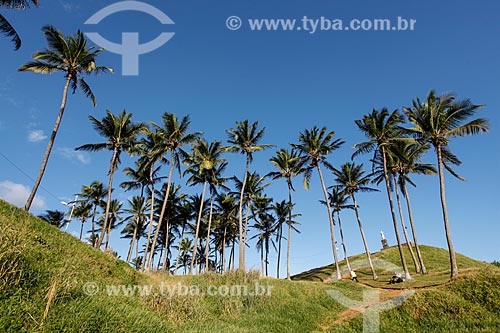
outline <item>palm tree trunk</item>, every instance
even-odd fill
[[[374,280],[378,279],[377,275],[372,263],[371,256],[365,236],[361,221],[359,214],[357,202],[355,198],[354,193],[351,193],[351,198],[352,196],[356,216],[358,224],[362,238],[366,253],[369,264],[370,267],[373,275]]]
[[[136,224],[135,229],[134,227],[133,237],[132,237],[128,253],[127,258],[127,263],[129,263],[131,259],[134,245],[136,239],[138,227],[138,224]],[[138,223],[139,221],[136,222]]]
[[[181,255],[181,243],[184,237],[185,227],[185,222],[184,222],[182,227],[181,236],[179,240],[178,251],[178,252],[177,256],[174,270],[173,275],[176,275],[179,266],[178,266]]]
[[[157,240],[159,233],[166,209],[167,203],[169,198],[171,183],[173,173],[174,165],[175,167],[174,151],[172,151],[171,154],[171,162],[170,160],[171,165],[168,178],[166,191],[164,195],[164,199],[161,210],[160,215],[154,237],[152,245],[152,253],[154,252]],[[150,253],[150,257],[148,260],[148,267],[151,261],[152,263],[152,256]]]
[[[239,243],[240,241],[239,248],[239,270],[245,271],[245,244],[243,241],[243,211],[242,213],[243,205],[243,198],[246,184],[249,165],[249,157],[248,153],[246,157],[245,172],[242,187],[240,195],[239,208]]]
[[[396,176],[394,173],[393,176],[395,187],[395,191],[397,202],[399,213],[403,231],[404,236],[413,261],[415,267],[416,273],[420,273],[420,266],[414,252],[407,232],[406,227],[404,220],[403,214],[399,192]]]
[[[149,265],[154,255],[154,249],[150,251],[150,245],[152,230],[153,230],[154,214],[155,191],[153,175],[154,163],[150,167],[150,171],[149,178],[151,185],[151,204],[150,211],[149,226],[147,239],[143,257],[142,264],[142,270],[144,271],[149,270]],[[148,257],[148,250],[150,254]]]
[[[278,244],[277,263],[277,272],[276,276],[278,280],[279,279],[280,273],[280,266],[281,248],[281,243],[282,237],[283,227],[282,223],[280,223],[278,233]]]
[[[454,247],[452,241],[451,233],[449,224],[446,204],[445,189],[443,168],[442,151],[441,147],[439,144],[436,148],[437,152],[438,162],[438,168],[440,187],[440,194],[442,209],[444,223],[447,242],[449,251],[451,271],[450,276],[451,279],[455,279],[458,275],[458,269]]]
[[[225,254],[226,240],[227,226],[225,226],[224,229],[222,245],[221,254],[222,260],[221,258],[222,264],[222,273],[225,273],[226,258]]]
[[[170,226],[170,220],[171,219],[167,218],[166,227],[166,237],[164,246],[165,250],[165,254],[162,267],[163,271],[165,271],[167,266],[167,262],[169,250],[169,236],[170,230],[169,232]],[[170,267],[168,267],[168,273]],[[170,266],[169,264],[168,266]]]
[[[106,232],[105,250],[109,249],[108,248],[109,243],[110,231],[111,231],[110,227],[110,223],[107,224],[109,224],[108,228]]]
[[[265,237],[266,253],[265,260],[266,278],[268,275],[268,267],[269,263],[268,259],[269,255],[269,239],[270,235],[268,235],[266,236]]]
[[[350,272],[351,272],[351,268],[349,260],[347,255],[346,248],[344,240],[343,231],[341,223],[340,211],[337,211],[338,222],[339,224],[339,229],[341,238],[341,242],[343,249],[347,267],[349,271]]]
[[[80,241],[82,240],[83,230],[85,221],[86,220],[82,219],[81,229],[80,232],[79,239]]]
[[[192,258],[189,271],[189,274],[192,274],[193,269],[195,260],[196,260],[197,251],[198,243],[197,245],[200,224],[203,211],[204,201],[206,189],[207,182],[205,180],[204,184],[203,189],[200,206],[198,214],[197,222],[196,227],[195,236],[193,244],[194,247],[192,253]]]
[[[421,269],[422,274],[426,274],[427,272],[420,249],[418,244],[415,226],[414,225],[413,217],[411,207],[410,199],[407,191],[406,182],[404,182],[404,192],[405,198],[407,205],[408,214],[414,242],[418,258],[420,263]]]
[[[67,99],[68,88],[72,78],[72,75],[68,73],[65,84],[63,90],[63,94],[59,112],[49,141],[42,162],[38,175],[31,192],[28,198],[24,208],[27,211],[29,211],[45,171],[52,148],[64,113]]]
[[[245,212],[245,220],[243,236],[244,250],[243,249],[244,254],[244,258],[245,257],[247,241],[247,236],[249,217],[249,212],[251,209],[251,204],[250,199],[247,203],[247,206]]]
[[[104,235],[107,229],[109,220],[109,213],[111,201],[111,197],[113,178],[117,156],[118,153],[116,148],[114,148],[109,170],[109,178],[108,187],[107,200],[105,212],[105,217],[101,233],[97,242],[96,247],[96,248],[100,249],[103,239],[104,239]]]
[[[289,199],[289,205],[288,228],[287,250],[287,280],[291,280],[291,272],[290,261],[291,243],[292,223],[292,187],[290,182],[288,183]]]
[[[205,271],[208,271],[209,263],[209,252],[210,246],[209,248],[210,242],[210,235],[212,218],[213,206],[213,195],[211,190],[210,192],[210,205],[209,216],[208,227],[206,244],[205,263]]]
[[[392,221],[393,219],[393,225],[400,255],[401,261],[405,275],[406,280],[412,280],[408,269],[401,242],[395,213],[394,206],[391,193],[390,183],[386,157],[385,146],[381,146],[382,155],[384,172],[384,176],[385,180],[387,193],[390,206]]]
[[[260,244],[261,263],[261,275],[263,278],[264,274],[264,249],[262,231],[260,231],[259,239],[261,243]]]
[[[95,231],[95,218],[97,214],[97,204],[95,204],[94,207],[91,224],[91,228],[92,246],[94,247],[96,246]],[[100,198],[99,199],[100,201]]]
[[[330,225],[331,239],[333,252],[334,262],[335,262],[337,279],[341,281],[341,275],[338,260],[336,247],[335,240],[334,229],[333,218],[331,209],[328,197],[328,194],[325,186],[324,179],[319,165],[318,163],[317,168],[321,183],[327,207]]]

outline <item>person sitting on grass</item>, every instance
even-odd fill
[[[391,278],[389,282],[389,284],[394,284],[404,282],[404,280],[400,272],[395,272],[393,276]]]
[[[351,278],[352,281],[359,282],[356,274],[355,271],[351,270],[350,272]]]

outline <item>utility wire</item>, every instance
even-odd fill
[[[34,183],[35,181],[35,179],[34,179],[28,174],[18,166],[6,156],[1,152],[0,151],[0,155],[6,160],[20,172]],[[38,186],[53,198],[57,201],[59,202],[60,200],[53,194],[44,187],[42,185]]]

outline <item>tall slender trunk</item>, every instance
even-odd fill
[[[339,228],[341,239],[341,244],[343,248],[344,255],[346,262],[347,267],[349,271],[350,272],[351,272],[351,268],[348,256],[347,255],[346,248],[344,240],[343,231],[342,227],[341,222],[340,210],[337,210],[337,214],[339,226]]]
[[[251,201],[249,198],[249,202],[248,200],[245,211],[245,219],[243,236],[244,250],[243,249],[244,257],[245,257],[247,241],[247,236],[249,217],[249,212],[252,208],[251,207]]]
[[[96,246],[95,229],[95,218],[97,214],[97,202],[94,206],[92,218],[91,223],[91,232],[92,246],[94,247]],[[100,197],[99,199],[96,201],[100,201]]]
[[[362,238],[366,253],[369,264],[370,267],[373,275],[374,280],[378,279],[377,275],[372,263],[371,256],[365,236],[361,221],[359,214],[357,202],[355,198],[354,193],[350,193],[353,200],[355,212],[358,224]]]
[[[166,237],[164,246],[163,246],[165,250],[165,255],[163,260],[162,269],[163,271],[167,270],[170,274],[170,261],[168,266],[167,264],[169,251],[169,240],[170,234],[169,236],[170,230],[170,218],[167,218],[166,221]]]
[[[127,258],[127,263],[129,263],[131,259],[134,245],[137,235],[138,228],[138,224],[136,224],[136,225],[134,228],[133,237],[132,237],[128,253]],[[135,222],[138,223],[139,223],[139,221]]]
[[[416,230],[414,224],[411,206],[410,200],[407,189],[406,184],[406,182],[404,182],[404,192],[405,198],[407,205],[408,214],[414,242],[418,258],[420,263],[422,275],[428,273],[424,264],[423,257],[420,250],[417,239]]]
[[[71,74],[67,74],[66,81],[63,90],[63,94],[59,112],[45,152],[39,172],[30,194],[25,205],[24,210],[29,211],[33,201],[44,174],[51,152],[65,109],[67,97],[68,88],[72,78]]]
[[[321,183],[327,207],[330,225],[330,229],[332,246],[334,261],[335,262],[337,279],[341,281],[341,275],[339,266],[337,253],[335,241],[334,229],[333,218],[331,209],[328,197],[328,194],[325,186],[324,179],[319,165],[318,163],[317,168]]]
[[[169,175],[167,183],[167,188],[164,195],[164,199],[161,210],[160,215],[153,240],[152,245],[152,249],[151,253],[154,253],[158,236],[160,231],[167,205],[169,197],[173,172],[173,171],[175,164],[175,155],[174,151],[171,151],[171,158],[170,162],[171,166],[170,168]],[[149,266],[152,261],[152,254],[150,254],[150,259],[149,257],[147,266]]]
[[[177,256],[174,270],[173,275],[175,275],[177,274],[178,266],[181,255],[181,248],[180,246],[182,241],[184,237],[185,227],[185,222],[183,222],[183,223],[180,240],[179,239],[178,252]]]
[[[203,190],[201,200],[197,221],[195,234],[194,243],[193,241],[194,247],[192,253],[192,258],[189,271],[189,274],[192,274],[193,269],[195,260],[196,260],[197,251],[198,243],[197,245],[198,240],[199,230],[201,219],[203,211],[204,201],[206,189],[207,182],[205,181],[203,186]]]
[[[146,264],[147,260],[149,257],[150,261],[154,255],[154,250],[150,250],[150,246],[151,236],[153,228],[154,218],[154,211],[155,193],[154,180],[153,178],[154,162],[150,167],[149,179],[151,184],[151,202],[150,211],[149,226],[146,244],[142,261],[142,271],[147,271],[149,268],[149,260],[147,266]],[[152,254],[148,257],[148,251]]]
[[[438,170],[440,186],[440,196],[444,223],[446,236],[449,252],[451,270],[450,275],[450,279],[455,279],[458,275],[458,269],[454,247],[452,241],[451,233],[449,223],[447,209],[446,204],[445,189],[443,168],[442,149],[439,144],[436,148],[438,160]]]
[[[288,229],[287,250],[287,280],[291,280],[290,254],[291,250],[291,244],[292,222],[292,187],[291,182],[292,181],[288,180],[289,209],[288,216]]]
[[[243,211],[242,213],[243,205],[243,198],[246,184],[249,165],[249,156],[247,153],[246,157],[245,172],[241,191],[240,195],[239,208],[239,243],[240,241],[239,248],[239,270],[245,271],[245,244],[243,241]]]
[[[210,191],[210,205],[209,216],[208,227],[206,244],[205,263],[205,271],[209,271],[209,256],[210,242],[211,224],[212,220],[213,204],[213,194],[211,190]]]
[[[108,249],[110,235],[111,227],[111,223],[108,223],[108,228],[106,232],[105,251],[106,250]]]
[[[260,246],[261,262],[261,275],[263,278],[264,274],[264,250],[262,230],[261,229],[259,237],[261,242]]]
[[[399,191],[397,183],[396,175],[394,174],[393,173],[393,178],[395,186],[395,193],[397,201],[398,208],[401,222],[404,236],[415,267],[416,273],[420,273],[420,266],[413,250],[413,248],[410,241],[404,220]]]
[[[402,264],[405,275],[406,280],[412,280],[408,269],[401,242],[395,213],[394,206],[391,193],[390,184],[389,174],[387,166],[386,154],[385,150],[385,146],[382,145],[381,147],[383,163],[384,176],[389,203],[391,212],[391,216],[393,221],[393,225],[400,255],[400,259]]]
[[[105,212],[105,217],[103,225],[102,230],[96,245],[96,248],[100,249],[103,239],[104,239],[104,235],[108,227],[109,217],[109,213],[111,201],[111,197],[113,178],[118,152],[117,148],[116,147],[113,149],[113,153],[110,165],[109,172],[109,178],[108,187],[107,200]]]
[[[283,225],[284,224],[280,223],[278,233],[278,244],[277,263],[277,272],[276,276],[278,280],[280,277],[280,267],[281,249],[282,237],[283,229]]]
[[[269,253],[269,239],[270,235],[267,235],[267,238],[265,235],[265,247],[266,251],[265,260],[266,278],[268,275],[268,267],[269,263],[268,259]]]
[[[86,219],[82,219],[81,227],[80,231],[79,240],[81,241],[82,239],[83,231],[85,220]]]
[[[226,240],[227,226],[224,227],[222,246],[221,253],[222,269],[222,273],[225,273],[226,258],[225,254]]]

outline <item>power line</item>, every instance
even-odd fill
[[[34,183],[36,181],[30,175],[23,170],[6,156],[1,152],[0,151],[0,155],[6,160],[20,172]],[[42,185],[38,186],[57,201],[59,202],[60,200],[53,194],[44,187]]]

